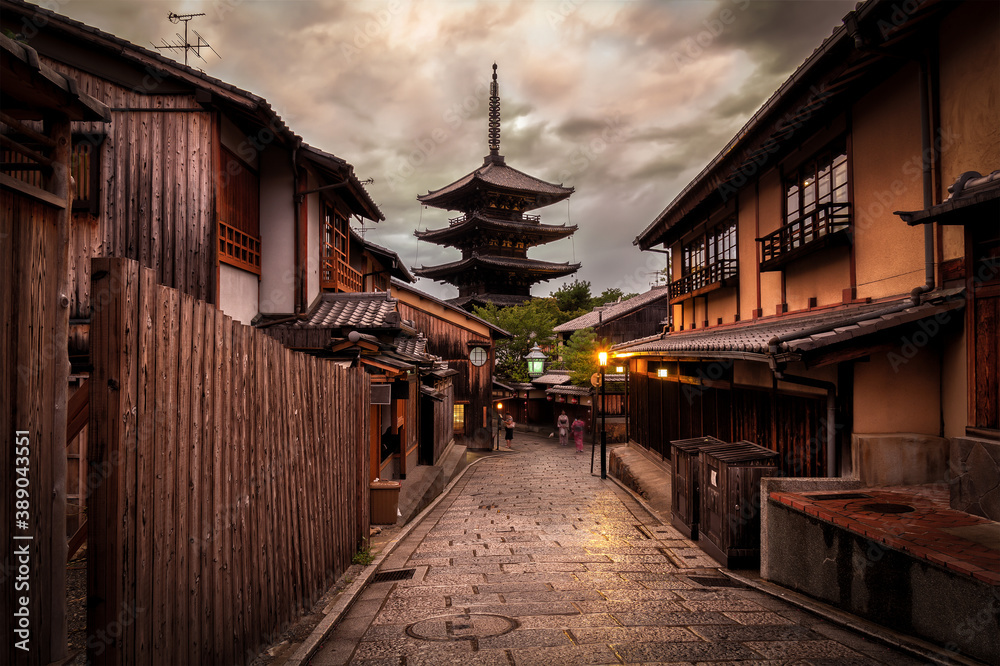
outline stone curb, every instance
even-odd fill
[[[303,666],[312,658],[335,625],[343,619],[356,599],[366,587],[383,562],[395,549],[450,492],[454,487],[474,465],[493,456],[484,456],[467,465],[448,485],[436,499],[404,526],[400,532],[379,552],[372,564],[368,565],[354,581],[340,596],[332,608],[290,658],[285,662],[285,666]]]

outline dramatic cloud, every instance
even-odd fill
[[[447,184],[478,167],[487,151],[488,86],[493,61],[499,64],[502,126],[501,151],[511,166],[541,178],[577,188],[571,200],[540,211],[545,222],[578,224],[576,236],[530,252],[537,259],[583,262],[578,278],[590,281],[595,292],[612,287],[643,292],[665,262],[662,254],[638,252],[631,242],[722,147],[772,93],[834,29],[854,4],[853,0],[733,0],[666,2],[399,0],[348,2],[309,0],[186,0],[140,3],[122,0],[68,0],[50,8],[146,47],[172,37],[179,27],[166,21],[167,11],[207,14],[190,23],[223,57],[191,62],[208,73],[266,98],[293,130],[311,144],[349,160],[361,178],[376,178],[369,190],[388,219],[365,232],[371,240],[396,250],[407,264],[427,265],[457,259],[457,251],[416,242],[413,229],[441,227],[453,213],[421,208],[414,197]],[[455,296],[454,288],[422,280],[419,287],[443,297]],[[539,284],[534,291],[541,296],[560,286],[560,281]]]

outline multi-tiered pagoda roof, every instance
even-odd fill
[[[416,197],[422,204],[463,213],[449,221],[448,227],[414,232],[418,239],[462,250],[462,259],[453,262],[413,269],[416,275],[450,283],[459,288],[459,298],[452,301],[464,307],[486,303],[513,305],[529,299],[531,286],[538,282],[572,274],[579,269],[580,263],[560,263],[528,259],[526,249],[571,236],[578,228],[574,225],[556,225],[542,224],[539,216],[525,213],[567,199],[575,189],[544,181],[507,166],[503,156],[499,154],[499,96],[495,64],[491,86],[489,145],[490,151],[482,166],[449,185]]]

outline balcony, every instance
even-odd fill
[[[321,289],[342,292],[362,292],[362,278],[361,273],[354,269],[342,258],[321,257],[320,282]]]
[[[849,203],[827,203],[817,205],[815,210],[778,229],[765,237],[756,239],[761,245],[761,255],[760,272],[779,270],[791,261],[825,247],[850,243],[851,216]]]
[[[736,258],[718,261],[702,268],[696,270],[669,284],[669,294],[671,304],[682,301],[688,298],[721,288],[735,285],[738,274],[738,266]]]

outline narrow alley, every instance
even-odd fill
[[[729,579],[695,545],[655,517],[613,481],[590,475],[590,445],[582,455],[552,439],[518,433],[511,453],[504,452],[476,462],[383,561],[379,571],[413,577],[370,583],[313,657],[311,664],[578,664],[734,662],[816,664],[913,664],[923,662]]]

